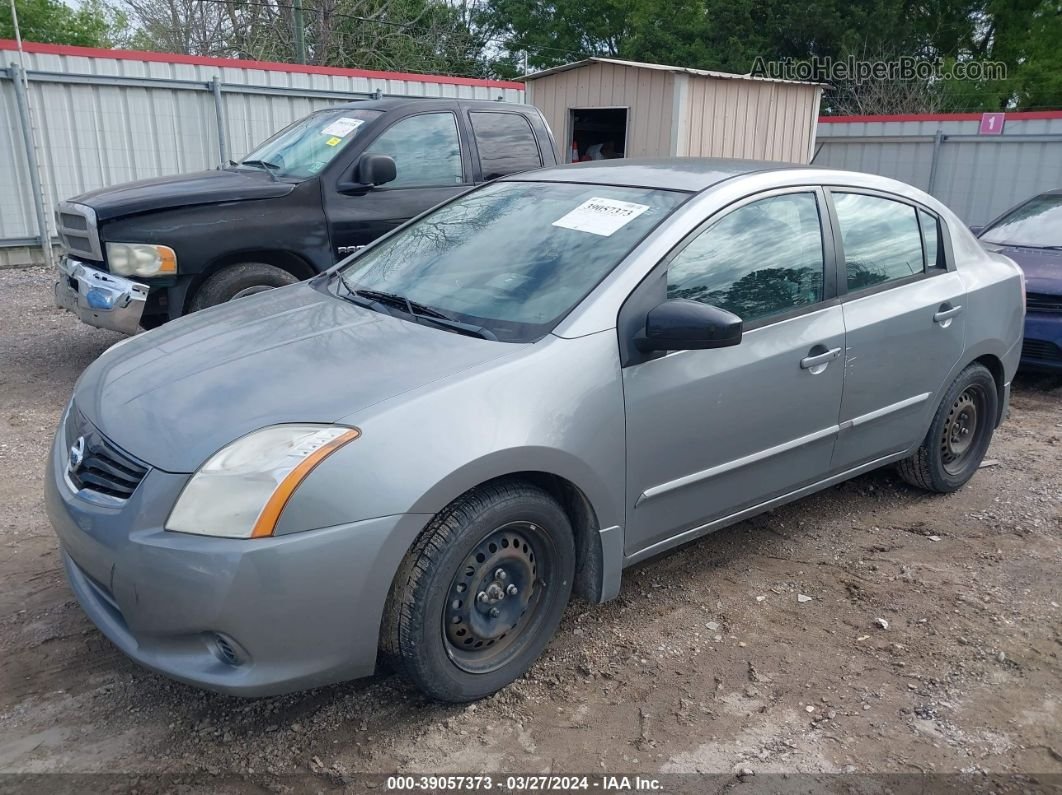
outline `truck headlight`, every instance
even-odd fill
[[[168,246],[151,244],[108,242],[106,246],[106,255],[110,271],[119,275],[146,277],[177,274],[176,256],[174,250]]]
[[[241,437],[216,453],[195,473],[182,492],[165,525],[166,530],[195,534],[234,538],[252,538],[272,536],[284,506],[301,481],[327,456],[360,435],[357,429],[339,426],[293,424],[268,427]]]

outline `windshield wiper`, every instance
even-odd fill
[[[349,291],[351,300],[360,299],[367,300],[367,304],[360,304],[372,309],[371,304],[381,304],[395,306],[403,310],[419,323],[423,320],[466,335],[497,342],[497,335],[484,327],[459,321],[432,307],[411,300],[406,297],[392,293],[355,287],[348,282],[343,274],[339,273],[339,277],[345,288]]]
[[[269,173],[273,180],[273,181],[277,181],[277,172],[281,169],[279,165],[266,161],[258,159],[240,161],[238,165],[242,165],[261,168]]]

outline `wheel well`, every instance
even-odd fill
[[[981,364],[987,368],[993,377],[995,383],[997,394],[997,416],[994,421],[997,428],[1003,419],[1002,413],[1004,409],[1005,375],[1003,364],[999,358],[990,354],[986,354],[975,360],[975,363]]]
[[[512,473],[492,479],[475,487],[472,491],[500,481],[521,481],[535,485],[549,493],[560,505],[565,512],[572,526],[575,538],[576,560],[576,571],[573,593],[591,603],[597,603],[600,599],[603,580],[603,557],[599,537],[599,523],[592,505],[581,489],[569,480],[551,473],[532,471]]]
[[[308,279],[315,275],[316,271],[308,262],[298,255],[288,251],[278,250],[249,250],[225,255],[214,260],[197,276],[185,295],[184,300],[185,311],[187,311],[192,299],[199,288],[208,278],[228,266],[248,262],[258,262],[274,266],[289,273],[300,280]]]

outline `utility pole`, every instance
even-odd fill
[[[295,36],[296,58],[298,63],[303,64],[307,63],[306,54],[305,33],[302,0],[293,0],[293,5]]]
[[[528,73],[528,53],[525,48],[523,51],[523,74],[525,77]]]

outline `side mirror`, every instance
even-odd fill
[[[985,227],[983,226],[969,226],[969,229],[974,236],[978,238],[983,231],[984,231]]]
[[[351,173],[352,179],[341,181],[338,187],[339,191],[345,193],[364,193],[379,185],[395,180],[397,175],[397,167],[394,159],[387,155],[366,154],[360,157],[354,166]]]
[[[711,349],[737,345],[741,342],[743,322],[739,317],[723,309],[687,299],[669,299],[658,305],[647,313],[644,332],[635,339],[635,346],[643,352]]]

